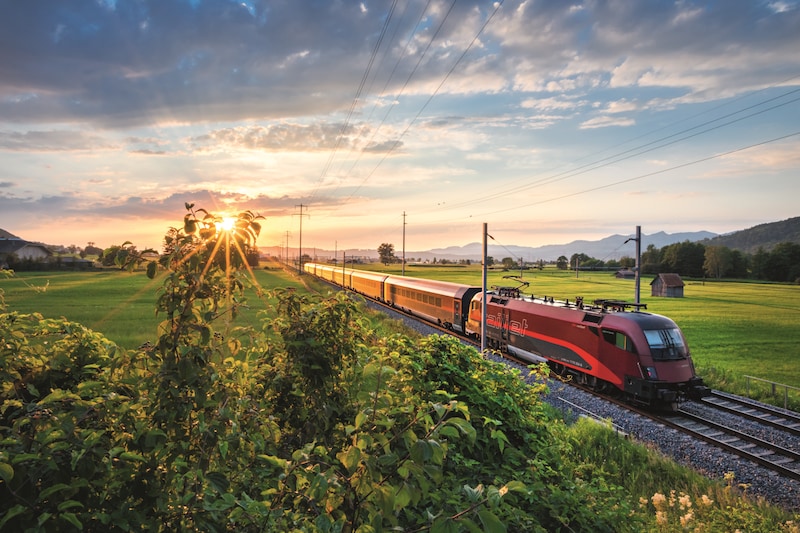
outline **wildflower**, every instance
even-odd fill
[[[693,518],[693,514],[691,510],[689,512],[682,516],[681,516],[680,520],[681,526],[685,527],[691,522]]]
[[[659,493],[655,493],[652,497],[652,501],[655,508],[657,509],[661,508],[661,507],[666,500],[666,498],[663,494]]]
[[[729,486],[732,485],[733,479],[734,481],[735,476],[734,472],[730,471],[729,471],[724,474],[723,478],[724,480]]]
[[[690,509],[692,506],[691,498],[688,494],[681,493],[680,498],[679,496],[680,509],[683,510]]]
[[[656,514],[656,522],[660,525],[665,525],[667,522],[667,516],[665,512],[663,511],[657,511]]]
[[[639,500],[640,508],[644,508],[646,507],[648,503],[648,499],[643,497],[640,497]]]
[[[710,507],[714,502],[714,500],[709,497],[710,496],[703,494],[700,500],[701,505],[705,507]]]

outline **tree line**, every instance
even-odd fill
[[[780,243],[768,251],[761,247],[754,253],[747,253],[721,245],[705,245],[700,242],[691,242],[687,240],[658,248],[651,244],[642,252],[641,263],[642,274],[652,274],[672,272],[688,277],[696,277],[752,279],[764,281],[800,283],[800,244],[789,242]],[[631,267],[635,264],[635,259],[626,256],[617,261],[606,262],[581,254],[573,254],[569,261],[562,255],[557,261],[557,267],[561,269],[575,268],[577,262],[578,268]]]

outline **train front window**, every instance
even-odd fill
[[[643,330],[650,348],[651,354],[654,360],[676,360],[686,358],[688,353],[679,329],[676,328],[657,330]]]

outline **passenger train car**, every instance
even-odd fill
[[[618,301],[598,300],[587,306],[580,298],[571,302],[522,295],[518,288],[495,288],[484,295],[480,287],[377,273],[306,262],[304,271],[460,333],[479,338],[481,330],[482,300],[486,297],[486,340],[488,346],[531,362],[546,361],[555,372],[562,375],[572,375],[577,382],[605,392],[618,392],[630,400],[656,408],[674,409],[681,400],[706,396],[709,390],[696,375],[686,340],[677,325],[668,317],[642,311],[645,306]]]

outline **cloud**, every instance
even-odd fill
[[[316,123],[309,125],[286,123],[278,123],[264,126],[256,125],[242,126],[213,130],[200,136],[192,137],[188,141],[193,149],[200,150],[236,149],[290,152],[310,152],[327,151],[336,148],[350,148],[358,137],[368,133],[367,128],[337,124]]]
[[[584,121],[580,124],[580,129],[588,129],[601,128],[615,126],[631,126],[635,124],[634,119],[628,118],[604,115],[592,118],[588,120]]]
[[[48,152],[84,150],[103,150],[117,148],[115,144],[102,137],[84,131],[68,130],[49,130],[51,131],[0,132],[0,150],[17,151]]]

